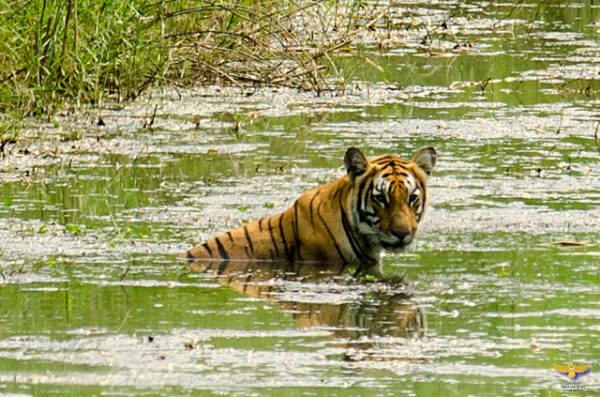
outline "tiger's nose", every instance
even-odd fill
[[[417,229],[404,229],[406,230],[396,231],[392,231],[392,234],[396,237],[401,241],[405,243],[408,243],[412,241],[414,237],[416,230]]]

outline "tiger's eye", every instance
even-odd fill
[[[409,195],[408,200],[409,204],[411,204],[415,202],[415,201],[418,197],[418,195],[414,193],[413,193]]]
[[[374,194],[372,197],[375,201],[379,203],[384,205],[385,203],[385,195],[381,193],[377,194]]]

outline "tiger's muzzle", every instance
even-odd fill
[[[414,239],[416,233],[416,229],[411,231],[406,231],[398,232],[390,231],[391,238],[388,240],[382,240],[381,243],[382,247],[389,250],[400,250],[404,248],[410,244]]]

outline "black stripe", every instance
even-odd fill
[[[366,176],[362,181],[359,187],[359,194],[361,194],[365,187],[368,181],[370,184],[372,190],[373,181],[374,177],[377,173],[378,172],[377,170],[373,168]]]
[[[299,200],[295,200],[297,201],[294,204],[294,223],[293,225],[294,239],[296,250],[296,254],[299,261],[303,260],[302,259],[300,251],[300,247],[301,243],[299,236],[299,229],[298,210]]]
[[[342,260],[344,264],[348,263],[341,250],[334,235],[323,218],[320,213],[320,204],[317,208],[317,214],[321,222],[325,228],[333,242],[336,250],[339,256]]]
[[[409,169],[405,164],[401,163],[396,163],[394,168],[394,172],[398,174],[404,173],[403,172],[402,170],[407,171],[409,171]]]
[[[336,194],[337,190],[335,187],[334,189],[332,189],[329,193],[328,199],[331,200],[334,196]]]
[[[370,186],[374,185],[373,184],[373,182],[369,174],[369,177],[365,178],[364,178],[359,187],[358,193],[358,197],[359,199],[361,198],[367,182],[370,182]]]
[[[254,256],[254,252],[253,245],[250,234],[249,233],[246,225],[243,226],[243,227],[246,239],[248,243],[248,247],[250,250],[251,255],[252,257]]]
[[[261,218],[258,223],[259,225],[259,231],[261,232],[263,231],[263,227],[262,223],[264,220],[264,218]]]
[[[370,195],[373,189],[373,180],[371,179],[369,183],[369,185],[363,198],[363,195],[364,185],[361,184],[358,198],[357,207],[359,215],[359,219],[361,223],[362,222],[368,221],[366,215],[367,214],[366,210],[361,209],[363,206],[363,202],[367,202]],[[366,185],[366,181],[364,181],[365,183]]]
[[[380,165],[385,163],[389,163],[391,159],[395,158],[394,157],[389,155],[386,155],[371,162],[374,164]]]
[[[288,251],[288,247],[283,227],[283,220],[284,214],[281,214],[279,221],[279,230],[284,247],[285,251],[285,257],[291,262],[293,258],[290,257],[290,252]]]
[[[232,231],[229,231],[226,233],[230,241],[233,242],[233,238],[231,232]]]
[[[217,271],[218,274],[220,275],[224,273],[227,267],[228,262],[229,261],[225,260],[221,262]]]
[[[212,257],[212,251],[209,246],[208,242],[203,244],[202,245],[202,246],[207,252],[212,259],[213,255]]]
[[[195,259],[190,250],[187,250],[186,254],[186,258],[189,265],[190,264],[194,262],[194,258]]]
[[[358,260],[362,260],[362,253],[358,244],[355,240],[354,234],[353,233],[343,206],[342,200],[340,198],[340,209],[343,227],[349,242],[354,253]]]
[[[286,265],[284,270],[283,273],[293,273],[298,274],[299,272],[300,267],[298,265],[297,269],[294,264],[294,262],[288,262]]]
[[[246,278],[243,284],[243,288],[242,292],[245,293],[246,293],[247,289],[250,285],[250,282],[252,278],[252,274],[249,274]],[[246,273],[247,271],[247,267],[245,271]]]
[[[215,240],[216,243],[218,248],[219,253],[222,259],[227,260],[229,259],[228,255],[224,247],[218,237],[216,237]]]
[[[363,212],[364,220],[368,225],[372,227],[374,224],[379,223],[379,218],[373,207],[371,212],[367,210]],[[367,194],[367,199],[368,201],[372,201],[372,191],[368,191]]]
[[[272,229],[271,222],[272,217],[270,217],[268,218],[268,222],[269,232],[271,237],[272,243],[275,249],[275,258],[271,258],[273,259],[277,258],[278,260],[280,257],[278,247],[274,237]]]
[[[333,199],[335,199],[340,196],[341,193],[342,195],[342,188],[341,187],[337,189],[336,188],[334,195],[333,194]]]

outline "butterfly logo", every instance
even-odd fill
[[[583,377],[590,374],[592,370],[592,366],[589,364],[579,365],[575,365],[571,363],[567,365],[554,365],[552,368],[560,374],[566,377],[570,382],[574,382]]]

